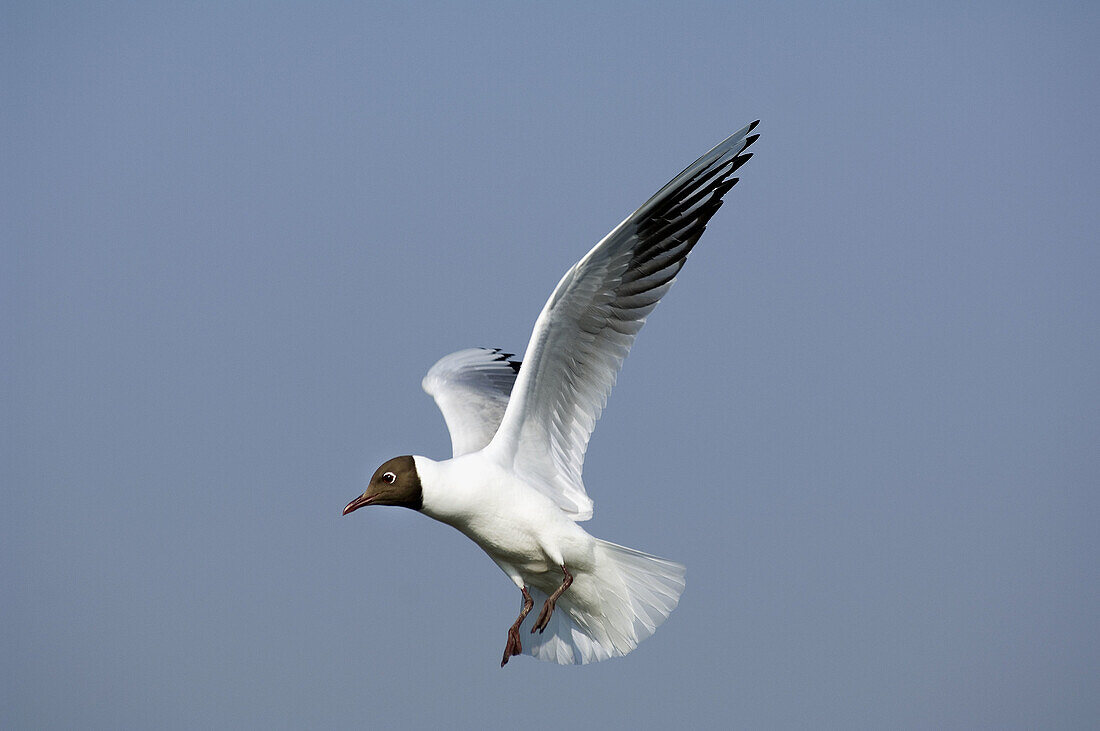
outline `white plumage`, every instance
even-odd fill
[[[453,526],[474,540],[524,592],[524,607],[545,605],[541,619],[523,612],[517,620],[525,654],[561,664],[586,663],[628,653],[657,628],[675,608],[684,587],[684,566],[594,538],[577,523],[591,517],[593,504],[582,481],[582,466],[589,438],[628,351],[650,312],[669,288],[726,192],[738,181],[732,174],[752,155],[744,150],[756,140],[754,122],[730,136],[678,175],[609,234],[565,274],[539,314],[521,365],[499,350],[468,349],[443,357],[426,375],[422,384],[441,409],[452,439],[453,458],[437,462],[421,456],[396,458],[379,467],[366,494],[349,504],[345,513],[367,504],[406,505]],[[502,664],[520,650],[512,630]],[[550,610],[541,632],[529,633]],[[556,604],[544,604],[556,592]]]
[[[498,349],[470,348],[445,356],[430,369],[422,381],[423,390],[433,397],[444,416],[452,441],[453,456],[458,456],[484,448],[494,436],[506,409],[519,366],[518,361],[510,361],[511,354],[504,353]]]

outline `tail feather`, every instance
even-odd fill
[[[537,610],[529,616],[521,629],[525,653],[542,660],[564,664],[584,664],[627,654],[642,640],[650,636],[675,608],[685,585],[685,568],[679,564],[605,541],[597,541],[595,569],[575,576],[574,583],[557,602],[555,611],[544,633],[531,635],[529,631],[539,608],[548,595],[536,587],[529,589]]]

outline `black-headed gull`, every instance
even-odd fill
[[[537,319],[521,365],[499,349],[467,349],[446,356],[432,367],[421,384],[441,409],[452,439],[453,458],[437,462],[422,456],[400,456],[386,462],[374,473],[365,492],[345,507],[344,515],[367,505],[396,505],[418,510],[461,531],[481,547],[522,592],[522,610],[509,631],[501,666],[520,653],[563,664],[580,664],[626,654],[654,632],[676,606],[685,585],[682,565],[594,538],[577,523],[591,517],[593,504],[582,483],[582,465],[589,438],[636,334],[676,276],[726,194],[738,180],[733,173],[752,156],[746,150],[757,138],[755,121],[724,140],[673,179],[603,239],[563,276]],[[526,618],[537,601],[543,606],[533,621]],[[521,628],[535,635],[522,642]]]

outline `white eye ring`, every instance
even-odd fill
[[[396,481],[396,477],[395,473],[391,472],[385,472],[382,477],[383,481],[387,483],[392,485]]]

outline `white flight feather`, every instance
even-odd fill
[[[645,319],[668,289],[725,193],[736,181],[731,174],[752,155],[741,152],[756,139],[754,122],[730,136],[678,175],[595,246],[564,275],[538,317],[501,423],[485,452],[549,497],[576,522],[591,518],[593,504],[585,490],[581,474],[588,441],[622,363]]]
[[[505,411],[516,376],[518,362],[509,360],[510,355],[498,349],[468,348],[445,356],[432,366],[422,381],[422,389],[433,397],[443,415],[451,437],[453,457],[480,450],[489,443],[496,432]]]

